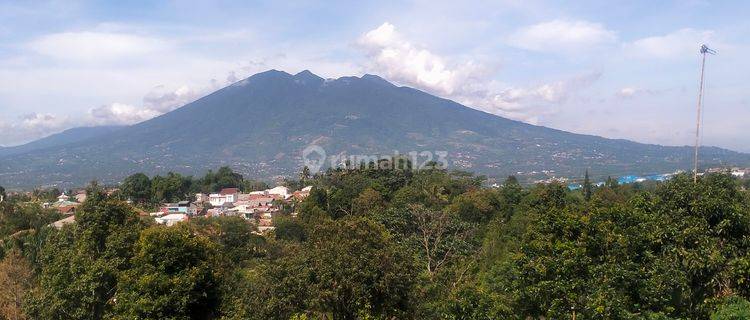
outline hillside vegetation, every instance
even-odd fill
[[[131,206],[105,195],[96,185],[89,188],[89,197],[76,214],[76,223],[57,230],[44,226],[45,213],[13,200],[2,204],[3,259],[0,265],[0,318],[57,319],[522,319],[533,318],[570,319],[618,319],[739,319],[746,314],[750,289],[750,201],[741,181],[719,174],[702,177],[696,185],[684,174],[662,184],[619,186],[610,181],[606,186],[573,192],[556,183],[522,188],[512,176],[499,188],[481,188],[482,178],[462,172],[357,169],[333,170],[295,183],[314,186],[311,195],[296,205],[297,216],[283,215],[277,218],[275,231],[261,236],[253,232],[255,227],[238,217],[196,218],[173,227],[157,226],[149,219],[139,218]]]

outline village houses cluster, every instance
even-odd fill
[[[270,189],[243,193],[237,188],[224,188],[217,193],[207,194],[199,193],[195,194],[195,201],[186,200],[173,203],[162,203],[155,212],[148,213],[137,209],[140,215],[153,217],[156,223],[172,226],[176,223],[188,220],[195,217],[239,216],[255,224],[261,233],[273,229],[273,218],[287,208],[292,216],[297,215],[293,210],[295,204],[301,201],[309,195],[312,187],[308,186],[297,191],[291,191],[288,187],[278,186]],[[56,202],[42,204],[46,208],[56,209],[64,217],[51,225],[58,229],[67,224],[75,222],[75,214],[77,209],[86,199],[86,191],[80,191],[73,198],[64,193],[59,196]],[[108,193],[116,192],[118,189],[110,189]]]
[[[308,186],[298,191],[292,192],[288,187],[278,186],[266,190],[243,193],[237,188],[224,188],[220,192],[212,194],[199,193],[195,195],[195,201],[182,201],[175,203],[168,203],[161,206],[158,211],[149,214],[155,218],[156,222],[170,226],[178,222],[189,220],[191,217],[200,216],[212,217],[223,216],[238,216],[256,224],[260,233],[273,229],[273,218],[285,208],[292,208],[294,204],[308,196],[312,188]],[[291,215],[296,215],[292,210]]]

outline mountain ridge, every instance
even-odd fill
[[[65,130],[21,145],[5,147],[0,147],[0,156],[5,156],[18,154],[46,148],[55,147],[77,143],[92,138],[114,132],[126,126],[110,125],[108,126],[94,126],[76,127]]]
[[[270,178],[277,176],[294,176],[302,166],[302,150],[313,143],[322,147],[328,155],[346,154],[387,155],[396,150],[402,153],[447,151],[451,167],[497,177],[511,174],[552,171],[558,176],[577,176],[589,168],[593,175],[607,175],[659,173],[691,168],[692,150],[685,146],[664,146],[572,133],[504,118],[408,87],[395,85],[375,75],[324,79],[306,70],[293,75],[280,70],[268,70],[236,82],[175,110],[146,121],[78,143],[9,156],[0,156],[0,184],[15,186],[25,183],[67,185],[97,179],[107,182],[115,182],[134,172],[154,174],[172,171],[188,174],[197,174],[226,164],[249,177]],[[714,147],[704,147],[702,151],[704,165],[750,165],[750,155]]]

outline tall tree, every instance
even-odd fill
[[[442,268],[454,262],[465,253],[470,247],[469,239],[473,230],[472,225],[462,221],[448,210],[435,210],[427,208],[422,205],[417,204],[410,207],[411,212],[416,229],[415,239],[418,244],[421,255],[422,263],[428,276],[432,280]]]
[[[383,227],[365,218],[357,217],[324,223],[315,228],[306,244],[307,258],[311,271],[312,281],[309,286],[309,292],[314,293],[309,304],[313,310],[332,314],[334,319],[354,319],[366,315],[381,319],[402,318],[408,315],[410,309],[409,298],[415,275],[411,260],[386,232]]]
[[[119,275],[118,280],[117,300],[115,311],[118,317],[129,319],[209,319],[218,314],[218,273],[216,259],[217,252],[216,247],[207,237],[193,234],[185,225],[172,227],[157,226],[144,230],[135,247],[135,255],[132,262],[132,267]]]
[[[304,184],[311,178],[311,175],[310,170],[308,166],[304,166],[299,175],[300,175],[300,181],[303,185]]]
[[[152,200],[153,196],[151,186],[151,181],[148,176],[142,173],[137,173],[132,175],[125,179],[122,185],[122,191],[125,197],[139,204],[143,204],[151,200]]]
[[[28,309],[30,317],[41,319],[102,319],[110,315],[117,284],[117,275],[129,266],[133,251],[133,245],[137,240],[141,225],[137,215],[130,206],[121,201],[108,198],[96,184],[87,189],[87,199],[76,214],[76,224],[70,225],[51,235],[45,244],[40,261],[42,268],[39,278],[40,287],[29,300]]]

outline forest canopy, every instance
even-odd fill
[[[304,179],[314,187],[307,198],[294,204],[295,215],[287,214],[275,218],[275,230],[262,234],[250,223],[239,217],[194,218],[171,227],[155,225],[149,217],[139,217],[130,205],[92,185],[86,201],[76,213],[76,222],[59,230],[46,226],[58,216],[32,204],[11,199],[1,203],[2,259],[0,267],[0,319],[463,319],[572,319],[575,314],[578,319],[740,319],[748,314],[750,291],[750,200],[742,181],[725,174],[702,176],[696,185],[686,174],[656,185],[608,185],[573,191],[558,183],[521,186],[512,176],[498,188],[485,187],[484,178],[461,172],[360,169],[332,170]],[[209,188],[241,184],[243,179],[221,170],[200,180]],[[159,180],[135,175],[128,183],[146,203]]]

